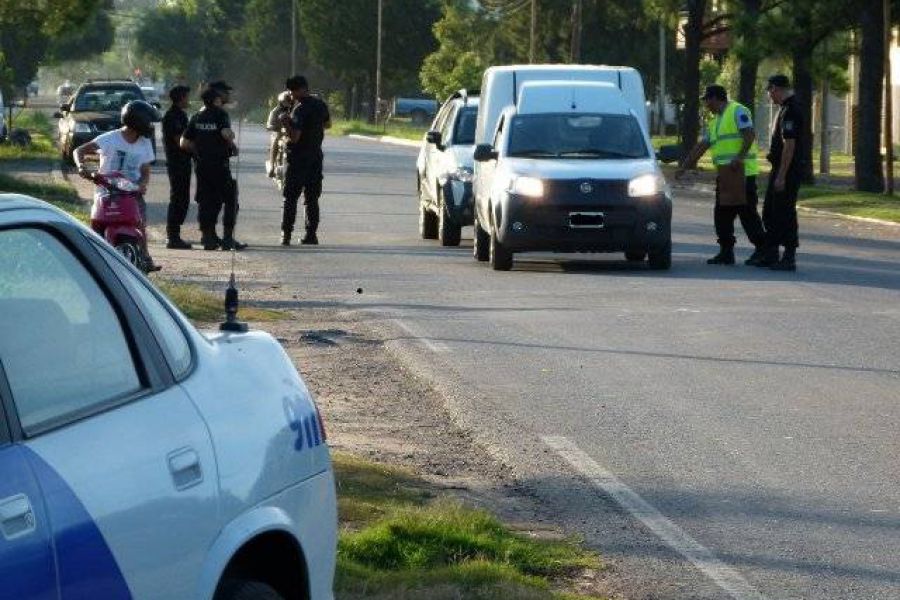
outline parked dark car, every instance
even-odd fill
[[[437,101],[430,99],[408,98],[395,98],[393,104],[391,114],[395,117],[409,117],[414,124],[421,125],[427,124],[429,120],[433,118],[438,111],[439,105]]]
[[[68,101],[62,104],[59,111],[53,116],[59,119],[59,146],[62,158],[68,164],[73,164],[73,152],[75,148],[92,140],[100,134],[113,130],[121,126],[120,116],[121,108],[130,101],[146,99],[141,89],[136,83],[126,80],[106,80],[102,81],[88,80],[79,87]]]

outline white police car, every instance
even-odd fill
[[[336,549],[336,497],[330,457],[318,411],[298,373],[279,344],[265,333],[201,335],[131,267],[94,234],[51,206],[23,196],[0,195],[0,600],[52,599],[331,599]]]

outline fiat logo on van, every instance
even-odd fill
[[[580,191],[584,194],[588,194],[592,193],[594,188],[590,182],[583,182],[580,186]]]

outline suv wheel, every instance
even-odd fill
[[[459,246],[461,238],[461,226],[452,221],[449,217],[444,201],[443,194],[439,192],[438,194],[439,228],[439,236],[442,246]]]
[[[498,241],[495,229],[493,227],[490,236],[490,251],[489,256],[491,267],[497,271],[508,271],[512,268],[513,262],[513,253],[507,249]]]
[[[480,262],[488,261],[490,254],[490,237],[486,231],[482,229],[476,215],[474,222],[474,235],[473,254],[475,259]]]
[[[438,239],[438,217],[432,212],[420,201],[419,207],[420,211],[419,220],[419,228],[422,239]]]
[[[274,588],[265,583],[257,581],[234,579],[236,580],[227,581],[222,584],[216,594],[214,600],[284,600],[282,595],[277,592]]]
[[[671,266],[671,239],[662,248],[655,250],[651,250],[649,253],[649,260],[648,260],[650,268],[656,270],[668,270]]]

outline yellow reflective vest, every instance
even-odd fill
[[[736,122],[736,112],[739,107],[751,112],[738,102],[730,101],[721,115],[715,115],[708,123],[708,135],[713,161],[716,166],[728,165],[733,159],[739,155],[743,144],[743,138]],[[758,158],[758,146],[755,139],[744,160],[745,170],[745,176],[754,176],[759,173]]]

